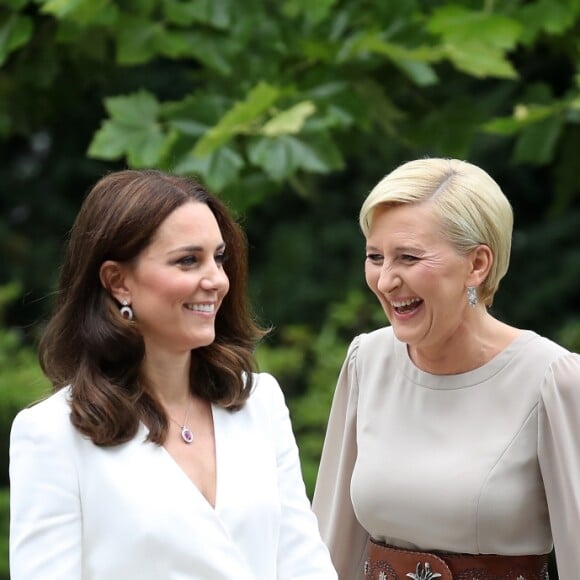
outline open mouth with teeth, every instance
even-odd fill
[[[186,304],[185,307],[189,310],[196,312],[208,313],[209,314],[213,313],[215,310],[215,305],[213,304]]]
[[[423,300],[419,298],[413,298],[408,300],[400,301],[394,301],[391,303],[395,311],[399,314],[406,314],[411,312],[417,309],[423,302]]]

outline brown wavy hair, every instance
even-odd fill
[[[211,344],[191,351],[195,361],[191,366],[190,388],[193,393],[230,410],[242,408],[252,389],[251,373],[255,370],[254,347],[266,332],[257,325],[250,311],[247,296],[247,242],[244,234],[223,203],[191,178],[171,175],[155,170],[125,170],[107,174],[91,189],[83,203],[71,231],[60,274],[54,309],[40,343],[39,361],[55,392],[70,384],[71,420],[76,428],[99,446],[112,446],[128,441],[135,436],[142,420],[149,429],[149,440],[162,445],[168,430],[168,418],[140,370],[146,349],[137,325],[124,319],[119,312],[119,305],[102,285],[99,275],[101,265],[107,260],[130,262],[148,246],[161,223],[177,208],[190,201],[205,203],[215,216],[229,255],[223,266],[231,285],[217,314],[215,341]]]

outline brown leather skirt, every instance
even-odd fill
[[[374,580],[445,580],[548,580],[548,555],[507,556],[483,554],[462,554],[439,552],[434,553],[400,549],[377,542],[371,539],[368,544],[367,559],[364,566],[365,579]]]

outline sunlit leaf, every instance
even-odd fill
[[[456,5],[450,5],[435,9],[427,25],[428,29],[433,33],[441,36],[445,43],[450,43],[458,46],[464,43],[472,43],[476,38],[478,43],[506,50],[514,48],[522,31],[522,27],[520,23],[513,19],[494,12],[479,10],[472,10]]]
[[[511,79],[517,77],[517,72],[513,66],[507,59],[502,51],[494,47],[490,47],[475,40],[470,43],[465,43],[461,45],[446,45],[445,50],[448,57],[459,70],[479,78],[494,77]]]
[[[279,113],[270,119],[262,128],[260,132],[269,137],[286,134],[295,134],[300,132],[307,118],[313,115],[316,111],[316,106],[310,101],[304,101],[292,107]]]
[[[519,104],[515,107],[513,116],[496,118],[485,123],[482,127],[486,132],[505,135],[511,135],[520,131],[526,127],[537,123],[553,116],[556,112],[557,108],[550,106],[530,104]]]
[[[76,10],[85,3],[88,1],[86,0],[39,0],[39,4],[41,5],[41,11],[45,13],[52,14],[61,18],[65,17]]]
[[[194,152],[196,156],[204,157],[228,141],[234,136],[243,133],[249,132],[252,125],[273,105],[280,95],[280,89],[263,82],[253,88],[244,100],[238,102],[222,117],[220,121],[203,136],[197,144]]]
[[[513,78],[517,77],[517,72],[507,57],[507,52],[515,47],[521,35],[522,25],[515,20],[496,13],[480,10],[471,10],[458,6],[445,6],[435,10],[428,23],[428,30],[441,37],[441,47],[447,56],[459,70],[477,77],[488,77]]]

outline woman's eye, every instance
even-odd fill
[[[197,261],[197,258],[194,256],[186,256],[184,257],[179,259],[177,263],[182,266],[190,266],[194,265]]]
[[[414,262],[418,260],[419,259],[415,256],[407,254],[403,254],[402,256],[401,254],[401,260],[405,262]]]
[[[366,255],[366,259],[371,262],[376,263],[380,262],[383,260],[383,256],[379,254],[376,254],[370,253]]]
[[[218,264],[223,265],[225,261],[226,263],[227,257],[227,256],[225,252],[224,253],[216,254],[215,258],[215,262]]]

